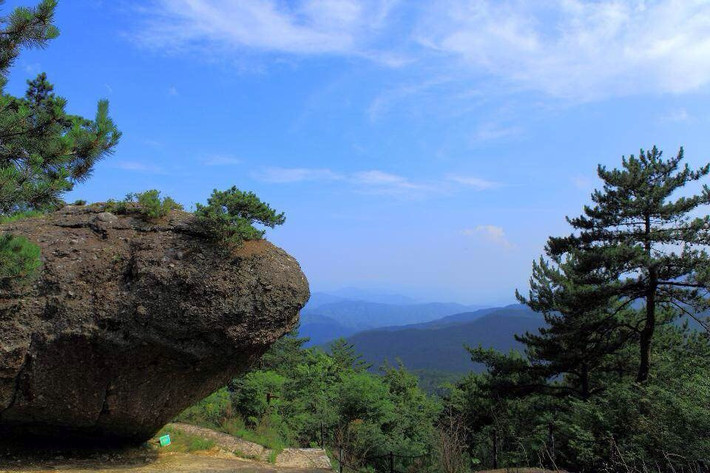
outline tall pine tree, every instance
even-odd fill
[[[564,387],[584,400],[604,388],[603,375],[607,373],[624,373],[628,371],[624,350],[630,341],[635,340],[636,331],[629,329],[628,319],[633,316],[633,309],[612,295],[603,305],[597,298],[596,285],[604,283],[589,274],[582,275],[574,274],[574,260],[562,261],[556,258],[557,265],[541,258],[539,262],[534,262],[528,299],[516,292],[517,299],[544,315],[546,323],[536,334],[526,333],[515,338],[526,346],[526,355],[531,367],[546,379],[564,376]],[[585,290],[590,299],[584,298]]]
[[[597,169],[604,186],[592,194],[593,206],[584,206],[584,215],[567,220],[575,231],[567,237],[550,237],[545,250],[550,262],[535,263],[529,298],[520,300],[546,315],[549,326],[538,335],[526,335],[520,339],[540,358],[562,369],[575,369],[581,383],[588,381],[588,369],[604,362],[606,356],[622,347],[630,340],[637,340],[639,352],[636,380],[643,383],[649,377],[654,334],[657,327],[685,315],[693,318],[708,306],[708,269],[710,262],[706,249],[709,242],[709,217],[696,215],[699,208],[710,203],[710,189],[705,185],[697,195],[679,195],[687,184],[700,180],[710,172],[710,164],[693,171],[683,162],[683,149],[671,159],[665,159],[656,147],[649,151],[623,158],[621,169],[608,170],[602,166]]]
[[[87,178],[96,162],[110,154],[121,136],[108,114],[108,102],[103,100],[98,103],[96,117],[92,120],[65,113],[66,100],[53,94],[53,87],[43,73],[29,83],[25,97],[15,97],[5,92],[8,72],[21,49],[27,47],[43,47],[52,39],[58,36],[58,29],[52,24],[57,1],[44,0],[34,8],[17,8],[9,15],[0,19],[0,215],[21,211],[47,208],[59,203],[61,194],[72,189],[73,185]]]

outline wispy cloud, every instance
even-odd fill
[[[462,232],[463,235],[484,239],[483,240],[501,247],[505,249],[513,249],[515,246],[508,240],[502,227],[491,225],[479,225],[474,228],[468,229],[464,229]]]
[[[422,46],[460,59],[462,63],[478,72],[483,71],[505,81],[511,86],[537,90],[558,97],[586,100],[616,95],[628,95],[647,92],[678,93],[691,91],[710,83],[710,2],[698,0],[661,0],[650,2],[643,0],[602,0],[598,1],[558,0],[547,2],[464,0],[450,0],[431,7],[421,22],[417,36]],[[643,34],[639,34],[638,25],[643,25]]]
[[[405,177],[377,170],[369,170],[355,173],[351,175],[349,179],[360,191],[372,194],[380,194],[393,195],[403,197],[422,197],[426,194],[441,190],[435,185],[424,183],[416,183]]]
[[[408,177],[379,170],[370,170],[347,173],[340,173],[329,169],[313,168],[293,168],[269,167],[252,173],[252,178],[263,182],[283,184],[296,183],[311,181],[338,181],[349,185],[353,190],[368,194],[376,194],[389,195],[410,198],[419,198],[439,194],[447,194],[456,189],[454,184],[479,191],[490,190],[501,186],[500,183],[471,176],[464,176],[449,174],[442,178],[425,181],[414,181]]]
[[[512,91],[533,90],[557,97],[579,101],[643,93],[685,93],[710,85],[710,3],[705,0],[596,0],[552,0],[544,3],[519,0],[443,0],[426,4],[393,0],[297,0],[286,2],[275,0],[154,0],[143,10],[142,29],[134,34],[139,43],[158,50],[198,52],[229,60],[242,57],[244,53],[289,55],[293,57],[333,56],[358,57],[390,66],[413,68],[422,78],[434,80],[442,70]],[[390,102],[418,91],[406,86],[374,101],[368,113],[375,119],[386,110]],[[482,135],[497,136],[500,130],[481,130]]]
[[[405,188],[420,188],[424,186],[412,183],[409,179],[402,176],[384,172],[377,170],[371,170],[369,171],[357,172],[352,177],[353,182],[364,185],[379,186],[391,186]]]
[[[147,163],[135,161],[111,161],[109,166],[116,168],[128,171],[132,171],[141,173],[158,174],[165,174],[165,170],[159,166]]]
[[[202,163],[207,166],[231,166],[241,164],[242,161],[238,158],[228,155],[213,155],[207,157],[202,160]]]
[[[443,76],[439,76],[427,81],[419,81],[416,83],[403,85],[388,89],[378,94],[370,104],[367,110],[367,113],[371,122],[377,122],[380,118],[388,113],[392,107],[401,102],[406,102],[411,101],[412,97],[416,97],[420,98],[422,94],[429,92],[436,88],[447,84],[450,80]]]
[[[675,109],[668,112],[660,117],[660,122],[666,122],[677,123],[686,122],[692,118],[685,108],[678,108],[680,109]]]
[[[343,179],[343,176],[328,169],[296,168],[269,167],[260,171],[253,173],[253,177],[258,180],[271,183],[293,183],[307,181],[331,181]]]
[[[389,13],[398,2],[391,0],[320,0],[285,2],[273,0],[254,1],[236,0],[156,0],[145,10],[148,14],[147,26],[138,36],[139,41],[153,48],[190,49],[229,51],[254,50],[264,52],[300,55],[336,54],[341,55],[356,55],[394,65],[403,64],[403,59],[393,52],[380,50],[370,46],[379,31],[386,25]]]
[[[522,128],[515,126],[507,126],[496,123],[484,123],[475,130],[472,136],[472,141],[475,143],[504,139],[519,135],[523,132]]]
[[[467,176],[449,174],[446,179],[480,191],[486,190],[493,189],[500,187],[501,183],[496,182],[487,180],[472,176]]]

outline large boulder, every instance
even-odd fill
[[[267,241],[248,242],[234,251],[208,240],[192,214],[176,211],[157,222],[146,222],[137,214],[120,216],[109,213],[99,204],[86,207],[69,206],[46,216],[22,220],[0,226],[0,232],[24,236],[41,247],[42,266],[33,280],[0,289],[0,437],[25,438],[113,444],[144,441],[182,410],[212,392],[245,369],[273,343],[297,324],[299,311],[309,298],[308,284],[296,260]]]

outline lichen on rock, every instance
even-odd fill
[[[42,268],[31,284],[0,290],[0,436],[48,437],[73,442],[126,443],[145,441],[180,411],[219,388],[258,358],[270,345],[296,325],[299,312],[309,297],[308,284],[296,260],[280,249],[263,240],[247,242],[237,249],[230,250],[205,237],[192,214],[175,210],[158,222],[148,222],[130,215],[120,216],[105,212],[102,205],[80,207],[70,206],[44,217],[18,221],[0,226],[0,231],[25,237],[41,247]]]

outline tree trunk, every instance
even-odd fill
[[[636,381],[643,384],[648,378],[650,370],[651,358],[651,344],[656,325],[656,316],[655,312],[656,306],[656,299],[655,301],[658,277],[656,268],[651,265],[650,261],[651,257],[650,220],[650,216],[646,216],[645,235],[645,248],[650,267],[648,268],[649,278],[648,285],[646,291],[646,317],[645,324],[640,334],[640,361]]]
[[[582,364],[581,378],[582,392],[582,397],[584,401],[588,400],[590,396],[589,377],[589,371],[587,363]]]
[[[654,334],[656,322],[655,317],[655,290],[647,295],[646,318],[645,325],[640,335],[640,362],[636,380],[637,382],[642,383],[648,379],[650,369],[651,357],[651,342]]]

